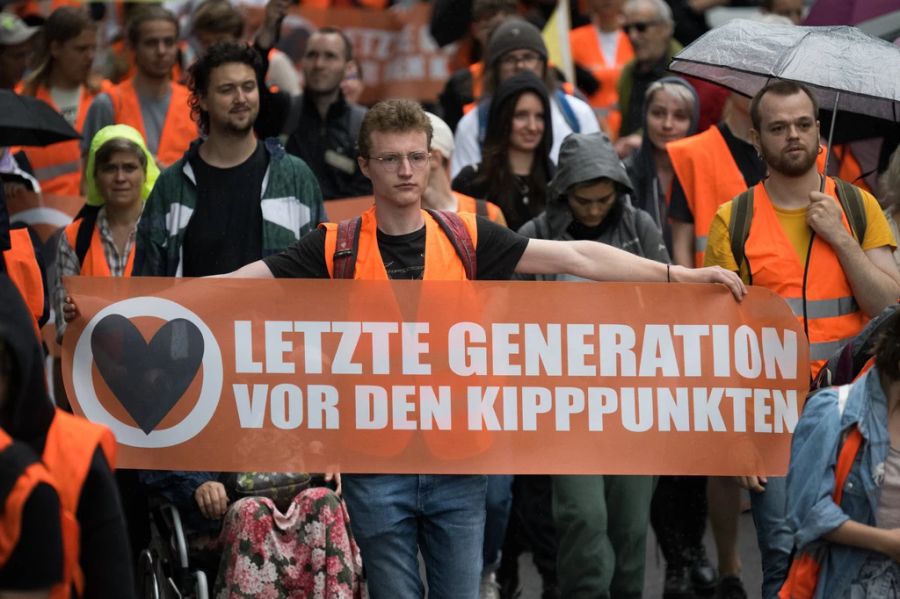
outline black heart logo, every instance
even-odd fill
[[[175,319],[163,325],[148,344],[141,333],[127,317],[114,314],[104,317],[94,328],[91,338],[91,345],[95,362],[102,377],[114,395],[143,431],[148,434],[165,418],[191,384],[200,366],[204,352],[203,336],[195,324],[185,319]]]

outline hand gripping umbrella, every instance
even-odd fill
[[[58,112],[45,102],[32,97],[19,95],[7,90],[0,90],[0,146],[44,146],[81,137]]]
[[[743,20],[736,20],[706,33],[675,56],[669,66],[670,71],[686,74],[721,85],[747,96],[752,96],[769,82],[780,79],[801,83],[808,87],[822,107],[833,109],[826,158],[826,169],[834,134],[834,126],[839,111],[895,123],[900,122],[900,47],[867,35],[852,27],[802,27],[772,24]]]

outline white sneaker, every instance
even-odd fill
[[[482,574],[480,586],[480,599],[500,599],[500,585],[497,583],[495,574],[492,570],[491,572],[485,572]]]

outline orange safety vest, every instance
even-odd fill
[[[16,457],[17,463],[11,463],[10,466],[15,466],[18,477],[14,484],[9,488],[5,490],[7,495],[0,497],[0,504],[3,508],[0,512],[0,567],[6,564],[16,547],[21,534],[22,516],[24,507],[34,488],[40,483],[45,483],[55,488],[55,483],[45,468],[35,457],[31,463],[25,464],[26,460],[21,457]],[[7,451],[12,445],[14,441],[5,431],[0,430],[0,453]]]
[[[747,187],[744,178],[731,153],[726,141],[715,124],[702,133],[668,143],[666,147],[674,170],[683,189],[688,204],[694,219],[695,257],[695,267],[703,267],[708,232],[718,207],[744,191]]]
[[[444,233],[440,226],[426,211],[422,211],[426,228],[425,269],[423,275],[423,280],[466,280],[465,269],[452,243]],[[377,242],[377,227],[374,205],[361,215],[362,220],[358,240],[358,248],[354,279],[371,280],[388,280]],[[326,229],[325,246],[325,258],[329,274],[333,276],[333,257],[337,242],[337,223],[325,223],[319,226]],[[473,245],[477,248],[477,229],[475,213],[464,213],[460,215],[470,234]]]
[[[837,176],[841,179],[851,183],[870,193],[873,193],[868,184],[863,177],[863,171],[861,165],[853,154],[850,145],[836,145],[832,146],[832,159],[838,163],[839,167]]]
[[[829,244],[819,236],[815,236],[809,257],[810,267],[806,291],[807,322],[810,345],[811,373],[813,377],[832,354],[845,344],[863,328],[869,319],[858,305],[839,259]],[[784,298],[802,325],[803,319],[803,281],[804,265],[780,224],[764,185],[760,183],[753,188],[753,213],[748,237],[745,246],[746,259],[751,270],[753,284],[767,288]],[[836,198],[834,179],[828,178],[825,190],[832,198]],[[846,230],[852,231],[842,209],[842,221]]]
[[[23,0],[25,1],[15,3],[14,11],[19,17],[34,16],[38,16],[46,19],[56,10],[61,7],[68,6],[80,8],[85,5],[79,0],[52,0],[49,4],[41,2],[37,0]]]
[[[80,275],[86,276],[108,277],[112,276],[110,268],[108,264],[100,235],[99,228],[95,223],[91,236],[90,244],[81,262]],[[64,233],[71,248],[76,249],[79,229],[85,224],[83,218],[79,218],[65,227]],[[132,244],[123,277],[132,275],[136,244]]]
[[[484,63],[483,60],[468,66],[472,81],[472,97],[475,101],[481,96],[483,85]]]
[[[197,124],[192,120],[189,104],[190,93],[186,87],[173,81],[171,85],[171,96],[168,109],[159,141],[156,157],[163,165],[168,166],[180,159],[198,133]],[[133,85],[133,79],[128,79],[113,87],[109,92],[112,102],[115,123],[131,125],[146,139],[146,133],[137,93]]]
[[[25,302],[33,318],[33,323],[36,333],[40,339],[38,322],[44,312],[44,287],[42,277],[30,235],[26,228],[17,228],[9,230],[11,248],[3,252],[3,258],[8,275],[19,291]]]
[[[425,211],[421,211],[425,224],[424,280],[467,281],[465,267],[451,241],[443,231],[440,224]],[[388,281],[387,275],[377,242],[377,225],[374,205],[361,215],[354,279]],[[445,430],[440,437],[428,431],[422,432],[426,444],[434,454],[445,459],[467,457],[481,453],[491,444],[491,433],[484,431],[477,433],[466,431],[461,437]],[[377,457],[396,456],[404,450],[414,435],[413,431],[397,430],[388,441],[378,433],[367,443],[369,431],[359,431],[363,435],[359,444],[367,454]],[[329,275],[333,277],[334,269],[334,255],[337,244],[338,223],[326,223],[319,226],[325,229],[325,258]],[[473,244],[477,249],[477,227],[475,213],[459,214],[471,238]],[[422,306],[430,305],[427,299],[422,299]],[[458,430],[464,430],[464,425]]]
[[[588,98],[588,102],[595,111],[605,131],[617,135],[621,125],[617,85],[623,66],[634,57],[633,47],[627,35],[620,33],[614,64],[607,64],[600,47],[596,28],[592,23],[570,30],[569,38],[573,61],[591,72],[599,84],[599,89]]]
[[[24,150],[44,193],[62,195],[80,195],[81,155],[80,140],[76,139],[49,145],[45,147],[28,147]],[[101,91],[108,91],[112,86],[105,81],[100,90],[92,92],[87,86],[83,86],[74,128],[81,134],[86,115],[94,97]],[[42,86],[38,88],[35,97],[45,102],[58,111],[48,88]]]
[[[74,588],[77,596],[81,596],[84,589],[84,574],[80,567],[80,532],[76,516],[80,497],[96,448],[100,447],[111,469],[114,469],[116,448],[114,436],[107,428],[58,409],[48,431],[42,459],[47,469],[57,482],[57,487],[64,520],[64,530],[75,530],[74,542],[64,537],[65,560],[64,581],[66,594],[53,593],[52,598],[68,597],[68,588]]]
[[[478,199],[458,192],[452,192],[457,200],[457,213],[469,213],[478,215]],[[495,204],[486,200],[483,200],[484,205],[487,213],[483,216],[494,222],[497,222],[502,216],[502,210]]]

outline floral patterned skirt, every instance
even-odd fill
[[[243,498],[229,507],[218,542],[222,552],[214,594],[217,599],[272,599],[295,598],[326,599],[362,599],[364,595],[361,554],[351,532],[346,508],[337,495],[325,488],[306,489],[296,496],[285,514],[280,513],[270,499],[258,497]]]

